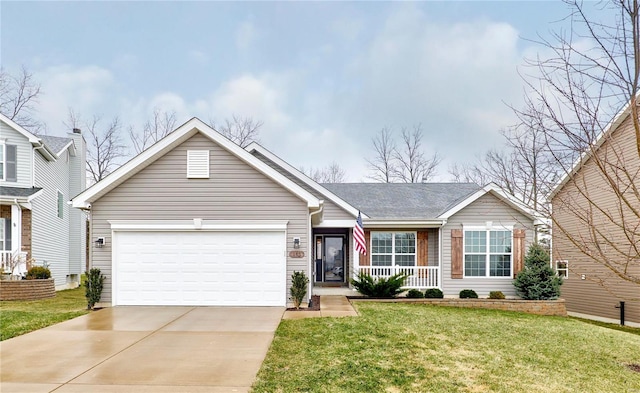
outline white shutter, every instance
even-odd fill
[[[187,150],[187,178],[209,178],[209,150]]]

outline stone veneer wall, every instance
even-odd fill
[[[507,311],[511,311],[550,316],[567,316],[567,313],[564,299],[552,300],[520,300],[506,299],[502,300],[492,299],[455,299],[451,298],[437,299],[412,299],[399,298],[395,299],[350,299],[357,301],[397,302],[403,302],[435,305],[453,307],[472,308],[493,309]]]
[[[0,280],[0,300],[35,300],[55,297],[55,285],[53,279],[38,279],[36,280]]]

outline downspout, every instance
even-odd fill
[[[308,254],[309,262],[308,266],[309,288],[308,287],[309,301],[313,293],[313,283],[315,279],[313,275],[313,264],[316,262],[313,258],[313,247],[315,247],[315,241],[313,237],[312,228],[312,220],[313,216],[322,213],[324,204],[324,200],[320,200],[320,207],[317,211],[313,212],[309,215],[308,239]]]

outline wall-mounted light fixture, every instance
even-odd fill
[[[106,242],[104,237],[98,237],[95,241],[94,243],[96,248],[103,248]]]
[[[300,247],[300,237],[294,237],[293,240],[293,246],[295,249],[299,249]]]

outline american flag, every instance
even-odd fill
[[[361,254],[366,255],[367,251],[366,250],[366,245],[362,220],[361,213],[359,212],[353,232],[355,243],[355,250]]]

